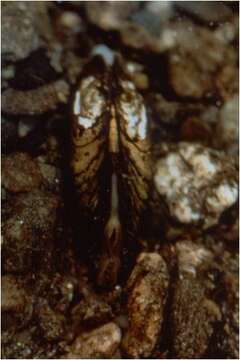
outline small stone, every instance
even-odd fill
[[[39,168],[43,178],[43,182],[45,186],[46,189],[56,191],[56,189],[58,193],[59,189],[60,177],[61,177],[59,169],[52,165],[42,162],[38,159]]]
[[[193,144],[181,142],[177,145],[172,147],[176,150],[171,150],[157,162],[154,178],[155,185],[158,193],[164,197],[168,206],[171,215],[180,222],[185,224],[196,223],[202,223],[205,228],[209,227],[217,223],[219,218],[223,212],[234,204],[238,198],[238,194],[237,171],[234,164],[231,159],[219,151],[213,150],[198,144]]]
[[[215,336],[215,349],[211,346],[212,351],[211,355],[219,352],[225,354],[225,358],[234,359],[239,357],[239,254],[235,253],[234,255],[229,253],[228,251],[224,251],[224,253],[221,252],[221,259],[220,264],[221,272],[220,270],[221,282],[221,293],[224,297],[224,302],[220,299],[223,318],[220,325],[217,329]],[[210,358],[214,356],[210,356]],[[218,264],[219,267],[219,261]]]
[[[8,89],[3,92],[2,97],[2,111],[8,114],[16,115],[37,115],[53,110],[55,110],[60,103],[66,103],[69,95],[69,87],[67,83],[63,80],[58,80],[53,83],[41,86],[36,89],[23,91],[22,90]]]
[[[80,17],[74,12],[68,11],[64,11],[60,19],[60,25],[69,29],[73,32],[75,33],[79,32],[83,29],[83,25]]]
[[[220,102],[216,102],[216,106],[209,106],[206,108],[204,108],[204,109],[200,116],[200,120],[205,123],[209,126],[215,125],[218,121],[219,117],[219,108],[218,108],[221,104],[218,103]]]
[[[198,359],[203,357],[204,353],[207,349],[214,330],[214,323],[221,319],[220,311],[217,305],[205,297],[203,288],[199,282],[190,275],[176,281],[175,290],[173,298],[172,307],[170,311],[171,323],[171,327],[173,334],[173,350],[174,358],[182,358],[187,359],[194,358]]]
[[[28,154],[24,153],[13,153],[3,158],[2,163],[2,181],[5,188],[10,191],[15,193],[22,192],[26,192],[39,187],[42,181],[42,177],[37,164]]]
[[[14,61],[22,59],[28,56],[31,52],[35,50],[43,44],[40,38],[37,25],[40,21],[37,21],[38,12],[40,7],[35,4],[22,1],[21,3],[19,2],[4,3],[2,7],[2,50],[3,56],[9,60]]]
[[[72,313],[73,322],[76,323],[81,323],[93,325],[106,322],[106,320],[110,320],[112,317],[112,311],[110,306],[105,302],[98,298],[90,295],[83,300],[77,305],[73,308],[71,313]]]
[[[22,119],[24,120],[20,120],[18,126],[18,136],[21,138],[23,138],[27,136],[33,130],[34,130],[36,124],[32,121],[26,120]]]
[[[68,354],[66,354],[66,358],[71,359],[85,359],[83,358],[92,359],[101,359],[105,358],[110,359],[116,351],[120,344],[121,338],[121,330],[115,323],[111,322],[100,327],[88,332],[83,333],[77,337],[72,346]]]
[[[225,66],[235,66],[236,60],[236,54],[235,49],[218,36],[218,32],[213,32],[208,29],[194,25],[190,21],[185,21],[185,23],[179,22],[174,23],[172,26],[176,33],[175,41],[175,45],[169,55],[169,67],[170,83],[174,91],[178,96],[185,97],[191,97],[197,99],[204,97],[208,98],[213,96],[215,91],[216,72],[223,68]],[[199,56],[200,52],[206,55],[204,56]]]
[[[157,343],[158,337],[162,327],[164,313],[164,309],[166,301],[169,278],[167,267],[165,262],[161,256],[157,253],[141,253],[137,259],[137,263],[131,274],[127,284],[128,297],[128,301],[127,305],[128,313],[129,326],[123,338],[122,347],[125,353],[132,358],[146,358],[150,357]]]
[[[122,24],[125,19],[129,16],[132,11],[138,7],[138,5],[133,3],[129,3],[123,4],[121,2],[117,2],[103,3],[105,4],[95,2],[94,4],[86,3],[85,7],[87,15],[89,20],[98,26],[99,26],[105,30],[109,30],[118,29]]]
[[[190,274],[195,277],[197,273],[197,269],[204,263],[209,263],[212,259],[213,261],[213,255],[209,250],[204,247],[194,243],[190,241],[184,240],[186,241],[181,241],[177,242],[176,247],[178,259],[178,263],[179,273],[184,274]]]
[[[53,259],[52,249],[53,247],[53,240],[56,235],[57,207],[59,207],[59,198],[51,193],[37,190],[24,194],[19,194],[15,197],[13,205],[10,207],[8,216],[2,225],[2,233],[4,238],[3,249],[3,258],[2,264],[4,270],[13,273],[26,272],[33,268],[38,269],[44,268],[45,270],[50,269]]]
[[[176,55],[170,56],[170,74],[172,86],[175,92],[179,96],[183,96],[187,97],[200,98],[204,95],[211,86],[210,80],[206,73],[201,73],[196,69],[196,65],[191,61],[186,67],[187,60],[182,60],[180,56]]]
[[[226,21],[222,23],[221,24],[219,27],[217,27],[214,33],[215,36],[221,41],[227,43],[225,44],[230,44],[238,37],[239,25],[239,16],[236,14],[232,14],[230,21]]]
[[[15,67],[13,65],[9,65],[2,68],[2,79],[7,80],[12,79],[15,75]]]
[[[154,121],[159,122],[157,123],[162,122],[166,124],[175,124],[178,119],[178,115],[180,108],[180,107],[179,103],[171,101],[171,102],[166,100],[162,95],[158,94],[152,94],[149,99],[150,104],[153,112],[154,120]]]

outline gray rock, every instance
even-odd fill
[[[3,58],[12,61],[20,60],[25,58],[32,52],[42,46],[44,42],[42,41],[41,36],[45,25],[45,32],[46,30],[46,23],[48,23],[48,19],[46,11],[46,5],[42,3],[19,1],[21,2],[7,2],[2,5],[2,50]]]

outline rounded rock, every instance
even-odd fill
[[[11,154],[2,159],[2,182],[5,188],[10,191],[14,193],[23,192],[27,192],[31,190],[39,187],[42,181],[42,177],[38,166],[34,160],[27,153],[17,153]]]
[[[157,253],[141,253],[137,259],[137,263],[133,270],[127,283],[128,299],[127,305],[129,326],[124,336],[122,344],[123,351],[132,358],[143,358],[150,357],[157,343],[158,337],[162,328],[169,278],[167,267],[165,262],[161,256]]]
[[[94,359],[111,358],[116,351],[120,343],[121,339],[121,330],[115,323],[111,322],[100,327],[88,332],[83,333],[77,337],[72,346],[70,352],[65,356],[69,359],[77,359],[81,358]]]

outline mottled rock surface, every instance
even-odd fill
[[[2,95],[2,111],[9,114],[32,115],[38,115],[50,111],[55,110],[60,103],[66,103],[69,95],[69,88],[67,82],[60,80],[50,85],[44,85],[34,90],[28,91],[23,91],[12,89],[5,90]]]
[[[189,278],[185,277],[177,282],[173,299],[172,310],[173,340],[173,352],[176,358],[201,358],[205,352],[209,344],[209,340],[214,330],[214,321],[220,320],[220,312],[217,306],[209,300],[205,298],[202,288],[197,281],[190,277]]]
[[[112,358],[112,356],[116,351],[120,343],[121,339],[121,333],[120,329],[116,324],[112,323],[108,323],[90,332],[84,333],[77,337],[75,341],[71,347],[70,351],[67,355],[68,359],[87,358],[91,359],[94,358],[98,359],[105,358]]]
[[[238,193],[237,170],[230,158],[226,157],[223,153],[207,148],[197,144],[179,143],[176,147],[173,145],[173,150],[168,152],[165,157],[159,160],[157,164],[154,179],[157,190],[165,198],[172,216],[182,223],[196,223],[201,221],[205,227],[211,226],[217,222],[222,212],[234,204],[238,198]]]
[[[29,2],[20,1],[22,2],[7,2],[2,4],[2,17],[3,21],[2,26],[2,48],[3,56],[9,60],[14,61],[22,59],[28,56],[32,52],[44,44],[42,36],[47,33],[46,23],[48,26],[48,19],[45,6],[40,3],[36,4]],[[43,23],[45,27],[44,29]]]
[[[110,306],[106,303],[100,299],[97,298],[90,295],[85,298],[87,299],[82,300],[77,306],[73,308],[72,313],[72,317],[75,323],[79,323],[88,324],[92,325],[93,323],[95,325],[99,323],[103,323],[107,320],[109,320],[112,316],[112,311]]]
[[[16,153],[5,157],[2,162],[2,183],[5,188],[9,191],[16,193],[23,192],[27,192],[34,189],[39,187],[42,181],[42,177],[38,166],[36,162],[26,153]]]
[[[11,216],[2,224],[3,258],[3,267],[5,271],[12,272],[24,272],[29,271],[32,267],[47,268],[51,267],[52,252],[54,241],[54,235],[57,222],[57,209],[59,206],[59,201],[58,197],[50,193],[38,190],[35,190],[29,193],[19,195],[14,199],[14,203],[10,211]]]
[[[173,50],[170,55],[169,62],[169,69],[171,85],[178,96],[189,97],[197,99],[207,96],[210,97],[215,93],[215,73],[219,68],[229,64],[234,68],[236,60],[236,55],[233,47],[227,46],[225,39],[219,36],[217,31],[213,32],[207,29],[194,25],[190,22],[186,21],[183,27],[181,23],[177,23],[172,29],[175,33],[175,45]],[[206,56],[199,56],[200,53],[204,53]]]
[[[164,309],[166,301],[169,277],[166,264],[160,255],[156,253],[141,253],[138,258],[136,265],[131,274],[127,284],[128,298],[127,310],[128,309],[129,326],[123,338],[122,347],[128,356],[135,358],[149,357],[154,349],[158,340],[162,326]]]

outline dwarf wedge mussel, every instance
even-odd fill
[[[148,199],[151,176],[150,165],[150,150],[147,130],[148,126],[147,114],[143,98],[137,91],[134,84],[124,70],[123,61],[120,57],[116,56],[111,64],[106,64],[102,56],[96,55],[84,68],[74,96],[72,107],[71,139],[72,143],[71,166],[79,207],[79,216],[83,214],[98,220],[102,223],[101,246],[101,253],[97,280],[99,285],[108,286],[115,284],[117,280],[121,262],[123,243],[126,239],[133,239],[137,231],[141,215]]]

